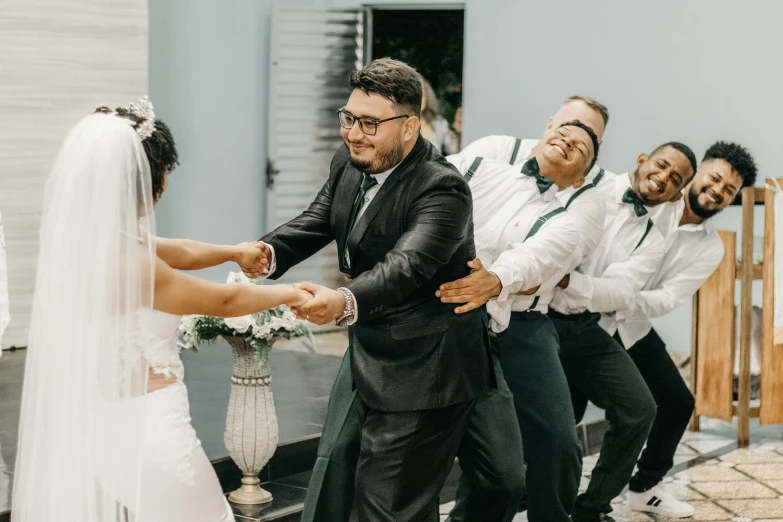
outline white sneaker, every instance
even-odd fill
[[[630,490],[627,494],[628,504],[632,510],[656,514],[674,518],[684,518],[693,516],[696,510],[689,504],[678,500],[668,493],[663,490],[659,485],[643,493],[632,492]]]

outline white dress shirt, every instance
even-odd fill
[[[595,249],[584,257],[576,271],[571,272],[569,285],[565,290],[557,289],[550,307],[561,313],[574,314],[589,311],[602,313],[601,326],[612,335],[616,330],[615,311],[628,307],[635,294],[642,289],[658,267],[664,254],[664,242],[660,232],[653,226],[647,227],[650,220],[649,213],[638,217],[632,204],[622,202],[623,195],[630,186],[629,174],[618,175],[606,172],[594,190],[607,203],[603,237]]]
[[[664,237],[665,254],[658,268],[641,291],[637,293],[628,307],[617,312],[618,332],[625,347],[630,348],[650,332],[652,325],[648,319],[662,316],[692,297],[695,293],[720,264],[724,254],[724,248],[717,231],[709,218],[700,224],[679,225],[685,206],[683,199],[650,208],[650,214],[655,226]]]
[[[520,167],[483,158],[469,181],[473,202],[474,240],[477,255],[486,269],[496,274],[502,283],[501,294],[488,303],[488,311],[492,319],[492,329],[498,332],[507,328],[512,310],[529,310],[533,297],[515,295],[520,291],[535,287],[552,278],[563,265],[568,263],[579,239],[574,222],[566,211],[549,218],[532,237],[526,238],[538,219],[562,206],[556,196],[558,187],[554,184],[542,194],[534,177],[522,173]],[[447,157],[463,175],[471,168],[475,159],[461,154]]]
[[[572,253],[569,261],[562,264],[552,277],[542,283],[536,293],[529,296],[519,295],[513,300],[512,311],[522,311],[531,310],[546,313],[553,297],[556,284],[567,274],[574,270],[581,262],[583,255],[592,252],[603,237],[606,208],[606,204],[594,188],[579,190],[570,187],[558,192],[556,196],[571,217],[579,238],[579,243]],[[515,165],[520,166],[528,159],[534,147],[539,143],[538,139],[519,140],[511,136],[493,135],[481,138],[471,143],[457,155],[449,156],[457,161],[470,163],[472,157],[479,156],[505,163],[510,163],[513,156]],[[602,169],[595,165],[587,177],[593,179]]]
[[[480,157],[489,158],[493,160],[514,165],[522,165],[527,158],[530,151],[537,144],[539,140],[535,139],[518,139],[512,136],[502,135],[490,135],[478,139],[469,144],[461,150],[459,154],[453,156],[462,156],[471,158]],[[516,156],[514,156],[514,150],[518,147]]]

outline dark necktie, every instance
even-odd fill
[[[623,195],[622,202],[634,205],[634,210],[638,218],[648,213],[642,202],[632,188],[628,188]]]
[[[363,173],[363,180],[352,207],[348,223],[348,232],[346,237],[349,235],[354,227],[356,221],[360,210],[364,204],[365,195],[369,189],[378,184],[377,180],[372,176],[366,173]]]
[[[547,192],[554,182],[550,179],[540,174],[538,162],[535,157],[534,157],[527,160],[522,166],[521,173],[535,178],[537,186],[541,194]]]

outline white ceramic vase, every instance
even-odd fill
[[[232,382],[224,438],[224,442],[231,458],[243,473],[242,486],[228,495],[231,501],[240,504],[262,504],[272,501],[272,495],[260,487],[259,473],[268,462],[276,450],[278,442],[278,426],[270,384],[269,365],[256,366],[255,351],[243,337],[224,337],[231,346],[233,354],[233,367]]]

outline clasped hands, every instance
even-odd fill
[[[332,322],[343,314],[345,306],[345,299],[342,292],[307,282],[292,285],[301,291],[299,300],[291,308],[298,318],[306,320],[321,325]],[[260,277],[268,272],[272,257],[270,248],[263,242],[237,244],[238,253],[236,261],[246,276],[252,279]]]
[[[268,272],[270,265],[271,251],[267,245],[259,241],[260,242],[248,242],[242,243],[236,246],[235,262],[239,265],[243,272],[248,278],[253,279],[260,277]]]

